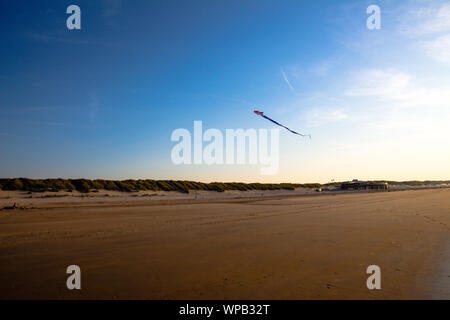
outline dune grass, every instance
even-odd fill
[[[0,179],[0,190],[14,190],[38,192],[50,191],[54,192],[63,191],[67,191],[94,192],[98,190],[119,191],[129,192],[138,191],[176,191],[188,193],[194,190],[199,190],[223,192],[227,190],[238,190],[242,191],[255,190],[293,190],[299,187],[316,188],[322,186],[319,184],[303,184],[281,183],[277,184],[257,183],[223,182],[217,182],[205,183],[192,181],[174,180],[152,180],[148,179],[144,180],[109,180],[97,179],[93,180],[87,179],[39,179],[17,178]]]

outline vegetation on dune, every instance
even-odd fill
[[[223,192],[229,190],[247,191],[252,190],[293,190],[298,187],[313,188],[319,188],[325,186],[340,185],[339,181],[322,185],[317,183],[303,184],[281,183],[277,184],[261,183],[219,182],[204,183],[192,181],[174,180],[109,180],[97,179],[93,180],[87,179],[39,179],[17,178],[7,178],[5,179],[0,179],[0,190],[15,190],[36,192],[51,191],[53,192],[66,191],[95,192],[99,190],[118,191],[130,192],[137,191],[175,191],[187,193],[191,191],[199,190]],[[406,181],[402,182],[392,181],[373,181],[376,182],[386,182],[392,185],[405,185],[416,186],[444,184],[450,184],[450,181]]]
[[[119,191],[123,191],[128,192],[145,190],[160,191],[176,191],[188,193],[193,190],[199,190],[223,192],[227,190],[237,190],[241,191],[256,190],[293,190],[298,187],[317,188],[321,186],[320,184],[299,184],[283,183],[277,184],[255,183],[221,182],[206,183],[191,181],[169,180],[108,180],[98,179],[94,180],[84,179],[41,179],[14,178],[10,179],[0,179],[0,190],[15,190],[41,192],[46,191],[50,191],[54,192],[61,191],[71,191],[76,190],[82,192],[86,192],[98,190]]]

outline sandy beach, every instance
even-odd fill
[[[0,210],[0,299],[293,299],[450,299],[450,189],[435,189],[394,192],[328,194],[266,194],[256,193],[245,198],[237,198],[225,192],[220,200],[190,194],[188,199],[173,199],[168,196],[148,196],[153,199],[160,197],[162,201],[145,201],[140,197],[134,202],[108,196],[96,201],[81,197],[74,202],[72,198],[12,199],[18,195],[2,193],[1,206],[9,205],[12,200],[29,209]],[[66,268],[70,265],[79,265],[82,273],[82,290],[66,289]],[[381,268],[382,290],[368,290],[366,286],[366,267],[377,264]]]

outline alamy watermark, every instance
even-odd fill
[[[377,265],[371,265],[367,267],[366,273],[371,275],[367,278],[366,285],[369,290],[381,290],[381,268]]]
[[[71,15],[66,19],[66,25],[69,30],[81,30],[81,8],[77,5],[69,5],[66,10],[66,13]],[[370,30],[381,29],[381,11],[379,5],[371,5],[367,7],[366,12],[368,14],[370,14],[366,21],[367,28]]]
[[[171,149],[171,161],[176,165],[184,164],[189,165],[193,164],[220,165],[248,164],[261,166],[260,171],[261,175],[273,175],[277,173],[279,168],[279,129],[246,129],[226,129],[224,134],[218,129],[210,128],[203,132],[203,126],[202,121],[194,121],[194,129],[193,134],[187,129],[183,128],[179,128],[173,131],[171,135],[171,141],[180,142]]]
[[[371,15],[367,18],[366,23],[368,30],[381,29],[381,10],[379,6],[377,5],[371,5],[367,7],[366,13]]]
[[[67,18],[66,22],[66,25],[69,30],[80,30],[81,28],[81,10],[79,6],[77,5],[71,5],[67,7],[66,12],[68,14],[72,14]]]
[[[77,265],[71,265],[67,267],[66,272],[66,273],[71,275],[66,279],[66,285],[69,290],[71,290],[75,289],[80,290],[81,288],[81,270],[79,266]]]

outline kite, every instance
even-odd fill
[[[257,115],[261,116],[266,119],[274,123],[279,126],[280,126],[297,135],[304,137],[309,137],[311,140],[311,135],[301,134],[292,130],[285,126],[264,115],[264,113],[256,110],[254,110],[254,113]]]

